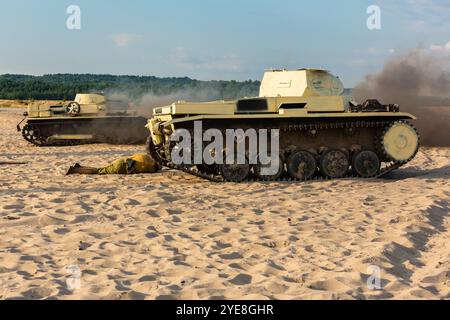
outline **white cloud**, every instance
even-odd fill
[[[396,50],[393,48],[385,49],[387,48],[377,48],[371,47],[367,49],[367,53],[373,56],[384,56],[387,54],[392,54],[396,53]]]
[[[442,51],[440,52],[446,51],[450,52],[450,40],[449,42],[442,44],[433,44],[429,46],[430,50],[435,51]]]
[[[448,18],[450,14],[450,9],[449,0],[404,0],[400,1],[390,0],[376,0],[382,9],[382,12],[386,12],[397,20],[400,21],[409,28],[415,31],[432,32],[446,32],[450,26],[450,22]]]
[[[117,33],[119,34],[115,34],[111,37],[116,46],[121,47],[127,46],[128,45],[136,41],[141,38],[142,38],[142,36],[137,34],[123,33]]]
[[[430,49],[433,51],[438,51],[443,49],[444,48],[440,45],[436,45],[434,44],[430,46]]]
[[[172,50],[170,57],[170,61],[175,65],[182,68],[189,70],[217,71],[239,71],[241,68],[241,63],[238,57],[233,54],[229,54],[217,56],[207,56],[199,54],[194,54],[190,53],[183,47],[177,47]]]
[[[422,29],[426,26],[426,22],[423,20],[414,20],[412,21],[411,22],[411,28],[414,30],[418,30]]]

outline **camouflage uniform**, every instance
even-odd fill
[[[152,173],[157,172],[160,168],[158,164],[147,154],[135,154],[133,156],[116,160],[109,165],[103,168],[94,168],[84,167],[77,164],[69,169],[66,175],[75,174],[96,174],[100,175],[115,174],[135,174]]]
[[[118,159],[120,160],[116,160],[109,165],[103,168],[98,169],[98,170],[97,174],[101,175],[112,174],[127,174],[129,173],[127,169],[127,159]]]

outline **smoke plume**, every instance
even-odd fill
[[[200,89],[196,90],[190,89],[181,89],[168,94],[158,94],[150,91],[140,95],[136,95],[130,92],[123,90],[118,90],[105,92],[109,100],[113,100],[127,102],[130,107],[130,111],[136,111],[140,116],[151,117],[153,108],[157,107],[166,106],[180,100],[200,102],[219,100],[223,99],[223,94],[219,90],[211,89]]]
[[[366,76],[364,80],[355,87],[353,94],[356,100],[360,102],[374,98],[385,104],[392,103],[400,104],[401,111],[410,112],[419,118],[415,123],[421,135],[422,144],[430,146],[450,146],[450,88],[449,51],[443,50],[435,51],[422,48],[417,48],[403,55],[395,57],[386,62],[381,71],[377,74]]]

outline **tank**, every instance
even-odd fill
[[[144,144],[148,134],[146,127],[147,117],[138,116],[135,112],[130,112],[130,106],[126,101],[109,100],[102,94],[77,94],[74,101],[60,103],[55,105],[36,103],[30,105],[24,114],[25,118],[17,125],[17,130],[22,133],[23,138],[34,145],[43,146],[75,144],[100,142],[116,144]]]
[[[147,124],[150,134],[147,143],[149,154],[163,166],[184,171],[214,181],[224,181],[239,182],[251,180],[290,180],[331,179],[348,177],[377,178],[399,168],[413,159],[419,148],[419,134],[411,122],[416,119],[412,114],[401,112],[397,104],[382,104],[375,99],[358,103],[348,96],[340,79],[326,70],[316,69],[300,69],[296,70],[271,70],[264,73],[258,97],[240,99],[235,101],[219,101],[200,103],[181,101],[154,109],[154,116]],[[269,147],[270,160],[250,149],[251,142],[245,144],[245,149],[230,147],[240,139],[246,141],[253,137],[250,133],[268,132],[263,138],[270,145],[271,137],[278,139],[277,148]],[[214,156],[231,150],[233,161],[212,162],[203,156],[186,163],[173,160],[179,149],[185,158],[193,160],[196,146],[206,155]],[[180,132],[188,132],[194,139],[189,150],[178,136]],[[211,147],[211,135],[215,132],[214,136],[220,143]],[[233,136],[228,145],[227,133],[240,132]],[[201,143],[196,142],[195,137],[200,137]],[[278,170],[265,170],[270,166]]]

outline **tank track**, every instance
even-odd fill
[[[51,142],[47,142],[45,141],[41,143],[36,143],[36,142],[25,139],[25,140],[34,145],[38,147],[63,147],[76,146],[90,144],[94,144],[101,143],[115,145],[142,145],[142,141],[136,142],[135,141],[129,142],[113,141],[104,139],[84,140],[71,140]]]
[[[27,127],[22,128],[22,137],[28,142],[32,144],[37,147],[42,147],[63,146],[74,146],[79,145],[83,143],[83,141],[79,140],[71,140],[52,142],[48,142],[47,138],[43,136],[35,136],[31,139],[27,134]]]
[[[103,143],[117,145],[121,144],[132,145],[137,145],[143,143],[142,139],[136,138],[132,140],[124,141],[112,138],[105,137],[101,137],[90,140],[62,140],[51,142],[50,143],[46,137],[41,135],[35,136],[31,138],[27,133],[30,129],[30,126],[27,124],[21,131],[22,137],[28,142],[38,147],[66,146],[75,146],[85,144],[99,143]]]
[[[294,132],[316,130],[336,129],[359,128],[381,128],[383,133],[394,124],[398,122],[402,122],[407,123],[415,129],[420,141],[420,137],[415,127],[407,121],[403,120],[392,121],[358,121],[331,123],[302,124],[268,128],[269,129],[280,129],[281,132]],[[175,164],[160,157],[158,153],[151,142],[151,136],[146,144],[148,153],[163,167],[184,172],[197,177],[216,183],[228,182],[219,174],[212,174],[201,170],[196,166],[188,167]],[[342,179],[356,178],[361,179],[367,179],[380,178],[393,171],[401,167],[413,159],[419,150],[419,145],[413,156],[409,159],[405,161],[390,161],[374,176],[363,178],[356,175],[350,170]],[[283,176],[270,182],[299,182],[311,180],[332,180],[328,177],[317,175],[310,179],[298,179],[288,176]],[[242,182],[267,182],[266,180],[250,177]],[[381,147],[380,140],[382,135],[376,137],[377,139],[376,143],[377,149]],[[384,150],[378,150],[379,154],[385,155]]]
[[[46,139],[42,136],[41,136],[38,128],[34,126],[27,123],[22,129],[21,132],[23,138],[28,142],[36,146],[41,147],[46,145]]]

